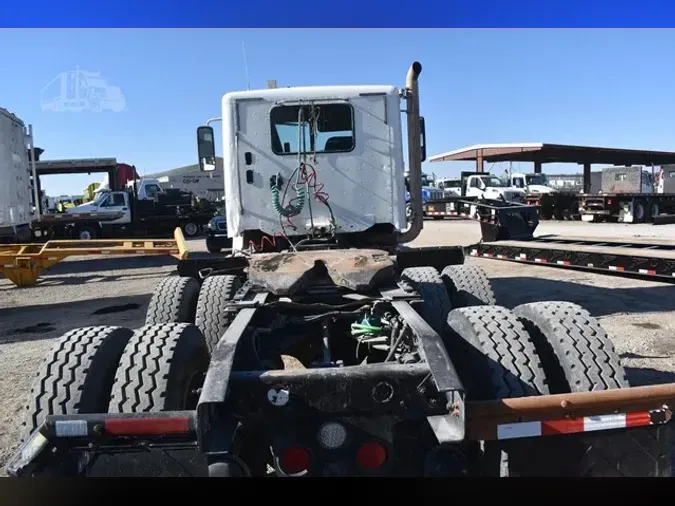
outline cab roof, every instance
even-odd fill
[[[361,96],[384,95],[398,95],[399,88],[389,85],[349,85],[347,86],[317,86],[295,87],[266,89],[242,91],[230,92],[223,95],[223,103],[239,100],[261,98],[267,101],[289,101],[309,99],[320,100],[318,99],[355,98]]]

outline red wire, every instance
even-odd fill
[[[300,165],[300,170],[299,185],[306,186],[311,189],[312,196],[314,199],[326,204],[329,198],[329,194],[323,191],[324,183],[318,182],[315,168],[312,166],[304,163]],[[298,229],[293,223],[290,218],[299,214],[298,212],[293,215],[286,217],[287,225],[294,230]],[[293,182],[290,186],[297,195],[298,183]],[[296,197],[290,198],[289,205],[291,205],[300,198]],[[311,168],[311,173],[308,174],[307,168]]]
[[[265,235],[262,237],[259,247],[255,242],[251,240],[249,242],[249,247],[253,247],[254,250],[258,252],[263,251],[265,242],[267,242],[272,248],[276,248],[277,244],[276,243],[276,237],[283,237],[283,234],[278,233],[273,236],[269,236]]]

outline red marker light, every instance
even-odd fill
[[[104,422],[104,429],[107,434],[114,435],[127,435],[131,436],[138,435],[153,435],[184,434],[189,432],[189,418],[175,418],[163,417],[161,418],[134,418],[106,419]]]
[[[382,466],[386,460],[387,454],[385,447],[379,443],[375,442],[369,442],[362,445],[357,454],[357,462],[360,467],[369,470],[373,470]]]
[[[301,447],[289,447],[283,451],[279,460],[281,469],[287,474],[296,474],[309,470],[311,458],[308,451]]]

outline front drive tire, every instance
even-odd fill
[[[467,265],[448,265],[442,271],[441,276],[450,297],[453,308],[457,308],[482,305],[496,305],[497,301],[490,281],[485,273],[479,266]]]
[[[195,279],[190,277],[169,276],[159,282],[150,301],[146,314],[145,325],[149,325],[165,323],[194,323],[196,307],[200,288],[199,282]]]
[[[420,314],[429,325],[442,337],[445,330],[446,319],[451,307],[451,302],[440,275],[435,267],[411,267],[403,270],[401,274],[401,279],[412,288],[418,292],[423,301]]]
[[[226,310],[228,303],[234,296],[241,286],[241,280],[235,275],[214,275],[206,278],[201,287],[197,304],[195,323],[203,334],[209,353],[212,353],[222,336],[237,315]]]

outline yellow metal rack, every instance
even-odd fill
[[[67,258],[73,256],[102,255],[170,255],[180,260],[186,259],[188,255],[187,245],[181,230],[177,228],[174,233],[174,239],[146,239],[138,240],[130,239],[81,241],[83,240],[54,240],[41,244],[17,244],[0,246],[0,273],[17,286],[22,287],[32,286],[36,284],[43,269],[47,269]]]

